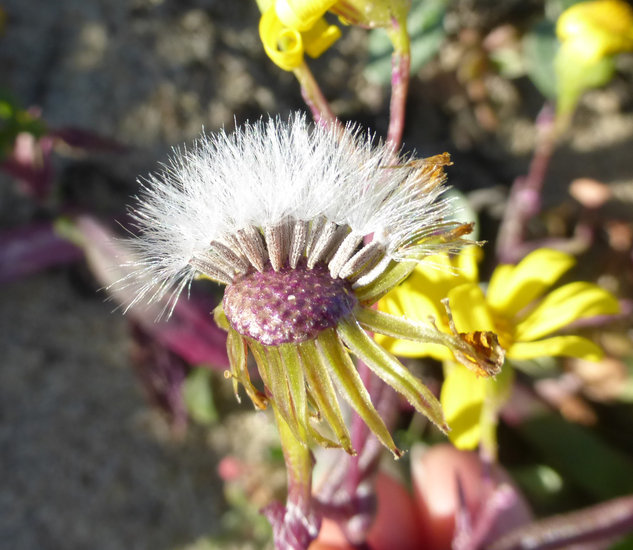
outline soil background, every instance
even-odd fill
[[[247,434],[221,428],[211,440],[194,428],[184,439],[174,440],[159,414],[150,409],[130,364],[130,338],[127,320],[108,303],[85,268],[74,266],[55,269],[0,287],[0,547],[13,550],[163,550],[182,548],[221,528],[219,519],[226,507],[216,465],[223,454]],[[23,106],[38,106],[50,127],[77,126],[114,139],[128,148],[127,154],[55,155],[56,196],[77,211],[89,211],[111,227],[137,188],[137,176],[149,173],[167,156],[171,147],[194,139],[202,130],[212,131],[269,113],[282,116],[304,107],[294,76],[278,69],[265,56],[257,33],[258,11],[252,0],[3,0],[6,23],[0,42],[0,84],[19,98]],[[412,78],[404,145],[424,156],[450,151],[456,164],[450,171],[450,184],[478,198],[478,207],[492,227],[497,221],[509,183],[526,169],[535,136],[533,121],[544,100],[526,78],[511,82],[493,77],[487,83],[491,109],[499,116],[495,128],[483,130],[477,118],[477,106],[448,71],[441,69],[449,50]],[[584,100],[566,144],[557,152],[547,178],[547,202],[551,207],[570,203],[566,188],[573,177],[593,177],[617,187],[633,183],[633,59],[624,58],[618,78],[609,89],[590,93]],[[348,27],[335,49],[310,64],[335,110],[345,120],[356,120],[384,135],[388,119],[389,90],[364,80],[366,33]],[[51,217],[55,206],[34,204],[7,175],[0,175],[0,229],[4,230]],[[471,1],[459,2],[452,16],[477,28],[490,29],[520,3]],[[527,18],[543,8],[538,2],[531,2],[518,16]]]

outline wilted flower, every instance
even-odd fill
[[[462,362],[477,369],[495,373],[503,359],[497,345],[484,348],[470,345],[465,334],[445,334],[429,324],[411,322],[370,309],[372,304],[399,283],[429,254],[458,249],[471,226],[445,220],[450,213],[450,204],[437,198],[443,193],[445,154],[420,162],[397,158],[390,146],[378,145],[355,129],[310,128],[300,115],[285,123],[273,120],[245,126],[229,136],[223,133],[200,139],[192,150],[179,153],[161,175],[151,177],[133,214],[141,234],[134,245],[144,258],[134,277],[144,282],[136,299],[167,300],[173,304],[195,276],[202,276],[227,285],[222,306],[215,311],[216,321],[228,331],[227,345],[236,395],[240,383],[257,408],[264,408],[269,402],[299,442],[339,446],[353,454],[349,434],[338,403],[337,390],[393,454],[400,454],[349,357],[348,349],[441,428],[445,426],[439,402],[396,358],[379,346],[365,330],[386,333],[396,337],[447,344]],[[262,393],[250,380],[246,359],[248,348],[253,353],[265,388]],[[327,434],[317,427],[322,417],[332,431]]]
[[[303,61],[304,52],[314,58],[318,57],[332,45],[341,35],[340,29],[335,25],[329,24],[324,17],[327,11],[337,14],[345,24],[353,24],[371,28],[381,26],[388,27],[395,19],[404,26],[409,6],[408,0],[258,0],[262,14],[259,27],[260,37],[268,55],[282,69],[290,71],[298,67]]]
[[[529,254],[517,265],[501,265],[496,268],[485,293],[479,285],[475,249],[469,248],[453,258],[443,255],[429,259],[445,269],[425,270],[416,269],[406,282],[379,301],[379,309],[394,315],[403,315],[412,319],[423,319],[432,316],[440,319],[439,326],[448,332],[453,321],[457,330],[465,332],[495,331],[509,360],[522,360],[555,356],[569,356],[597,361],[602,355],[602,350],[589,339],[576,335],[551,335],[578,319],[619,312],[618,302],[609,292],[590,282],[572,282],[546,293],[566,271],[574,265],[574,258],[565,253],[549,249],[539,249]],[[497,380],[479,378],[455,363],[450,350],[434,345],[415,343],[377,336],[379,343],[393,353],[411,357],[430,356],[447,362],[447,376],[442,391],[441,400],[454,443],[461,448],[473,448],[481,441],[483,429],[493,439],[496,420],[496,412],[508,396],[512,373],[511,368],[506,364]],[[447,316],[438,317],[443,309],[441,301],[447,295],[451,307],[452,319]],[[450,266],[457,274],[451,275]]]
[[[340,29],[335,25],[329,24],[322,16],[328,8],[311,10],[305,15],[303,23],[298,25],[289,24],[281,19],[276,8],[280,2],[273,2],[263,10],[259,25],[259,33],[266,52],[273,62],[286,71],[290,71],[300,66],[303,62],[304,52],[314,58],[318,57],[330,47],[341,35]]]

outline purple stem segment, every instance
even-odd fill
[[[408,91],[410,68],[410,54],[408,50],[404,51],[394,49],[392,57],[392,69],[391,84],[392,90],[390,104],[390,116],[387,140],[392,146],[394,150],[398,150],[401,144],[404,127],[406,107],[406,100]]]
[[[317,536],[320,530],[321,518],[317,511],[312,494],[312,471],[314,464],[314,459],[309,449],[303,444],[297,440],[287,424],[273,403],[273,410],[278,427],[287,471],[288,487],[287,499],[285,506],[278,502],[274,502],[265,507],[262,512],[271,523],[276,550],[307,550],[311,543]]]
[[[407,29],[407,22],[406,17],[392,17],[391,26],[386,30],[393,45],[391,85],[390,116],[387,140],[396,152],[401,146],[405,120],[406,104],[410,74],[410,39]]]
[[[309,108],[316,123],[320,125],[341,125],[336,117],[307,64],[304,62],[293,71],[301,87],[302,96],[306,104]]]
[[[628,496],[596,505],[582,510],[545,519],[516,529],[486,547],[490,550],[549,550],[569,548],[583,545],[583,548],[604,548],[606,542],[611,542],[624,535],[633,531],[633,496]]]
[[[512,186],[506,209],[498,235],[497,254],[500,263],[515,263],[524,256],[527,251],[525,240],[526,227],[529,221],[540,212],[542,201],[542,191],[547,170],[556,145],[559,126],[556,123],[555,112],[551,105],[546,104],[538,115],[536,123],[537,129],[537,143],[527,175],[516,178]]]

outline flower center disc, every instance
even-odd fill
[[[252,338],[265,345],[278,345],[286,343],[297,343],[316,338],[321,331],[335,327],[339,320],[350,313],[358,301],[346,280],[332,278],[326,266],[320,264],[309,270],[305,265],[300,265],[295,268],[286,267],[278,271],[253,272],[238,279],[226,288],[223,301],[224,311],[232,327],[240,334]]]

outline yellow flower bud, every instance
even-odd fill
[[[303,42],[300,33],[293,29],[285,27],[276,15],[273,7],[262,14],[260,21],[259,28],[260,37],[266,52],[273,62],[283,69],[289,71],[299,66],[303,60]]]
[[[319,56],[333,44],[340,36],[340,29],[334,25],[330,25],[322,18],[317,19],[312,26],[306,32],[300,32],[296,29],[287,26],[278,18],[275,8],[271,7],[261,17],[259,27],[260,36],[266,52],[273,62],[286,71],[290,71],[302,65],[304,52],[314,58]]]
[[[556,32],[559,39],[567,47],[573,48],[585,62],[595,62],[604,57],[627,51],[633,50],[633,10],[629,4],[621,0],[595,0],[577,3],[563,12],[557,22]]]
[[[307,31],[335,4],[337,0],[277,0],[275,3],[275,10],[280,21],[286,26],[301,31]]]
[[[328,24],[325,19],[319,18],[310,29],[302,33],[305,50],[308,55],[313,58],[317,58],[329,48],[341,35],[341,31],[337,26]]]

